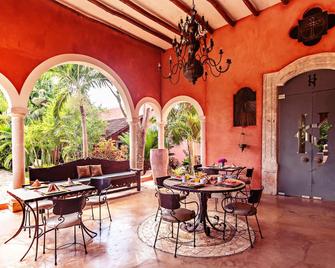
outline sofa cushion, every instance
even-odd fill
[[[91,177],[90,166],[88,165],[84,165],[86,166],[77,166],[77,168],[78,178],[82,178]]]
[[[94,177],[103,175],[102,169],[101,165],[90,165],[91,176]]]

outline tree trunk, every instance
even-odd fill
[[[193,171],[194,165],[194,142],[191,140],[187,140],[187,142],[189,153],[189,165],[190,165],[189,169],[190,173],[192,173],[193,175],[194,169]]]
[[[148,107],[144,107],[143,118],[142,116],[142,121],[139,122],[139,126],[137,129],[137,161],[136,165],[138,169],[139,168],[143,170],[144,166],[144,162],[145,144],[146,131],[147,129],[150,116],[150,108]]]
[[[82,156],[83,158],[87,158],[88,156],[88,141],[87,132],[86,117],[86,113],[85,109],[83,105],[80,105],[81,120],[82,134]]]

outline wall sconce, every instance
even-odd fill
[[[240,135],[239,147],[241,150],[243,152],[245,148],[249,147],[248,146],[245,141],[245,133],[242,131]]]

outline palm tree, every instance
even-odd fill
[[[186,103],[179,104],[171,110],[167,119],[166,133],[167,135],[167,141],[169,145],[180,145],[184,141],[186,141],[187,145],[188,156],[190,165],[190,171],[192,170],[195,162],[194,155],[194,149],[195,143],[200,141],[200,120],[198,115],[195,109],[190,103]]]
[[[56,67],[50,70],[52,74],[58,81],[59,92],[56,97],[56,102],[54,110],[54,114],[55,118],[60,119],[60,113],[65,104],[69,98],[69,97],[73,97],[76,101],[74,102],[79,110],[81,115],[82,146],[82,157],[84,158],[88,157],[88,140],[86,118],[86,105],[90,102],[88,96],[88,92],[91,88],[97,86],[103,75],[98,71],[92,68],[81,65],[75,64],[65,64]]]

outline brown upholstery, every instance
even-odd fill
[[[49,228],[53,229],[57,227],[57,229],[66,228],[73,226],[80,225],[80,219],[78,213],[72,213],[74,214],[69,214],[62,216],[64,217],[64,221],[62,222],[61,218],[59,216],[55,216],[51,217],[46,220],[46,226]]]
[[[101,165],[90,165],[91,176],[93,177],[98,176],[102,176],[103,174]]]
[[[239,180],[243,181],[245,184],[251,184],[251,179],[249,178],[243,177],[239,177]]]
[[[79,178],[83,178],[90,177],[91,175],[90,166],[88,165],[84,165],[86,166],[77,166],[78,179]]]
[[[102,195],[100,198],[100,203],[99,200],[99,196],[95,195],[96,196],[90,196],[86,201],[86,205],[91,206],[98,205],[99,203],[102,204],[106,202],[106,198],[105,200]]]
[[[51,209],[53,206],[53,202],[50,200],[40,200],[42,201],[38,201],[38,208],[41,209]],[[31,206],[30,207],[34,210],[36,210],[36,202],[32,202],[28,204]]]
[[[234,202],[236,203],[230,203],[224,207],[225,211],[226,211],[229,213],[233,213],[234,215],[243,216],[251,216],[256,214],[257,212],[257,208],[256,208],[250,204],[246,203],[238,202]]]
[[[170,210],[164,210],[162,213],[162,218],[164,221],[171,222],[183,222],[188,221],[192,219],[196,216],[195,211],[184,208],[180,208],[172,211]]]

